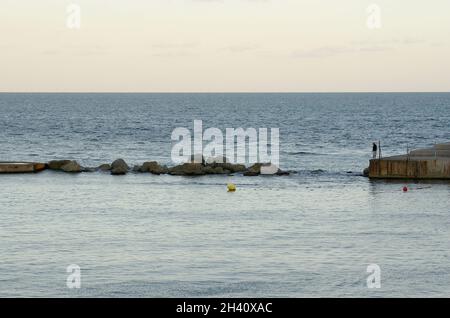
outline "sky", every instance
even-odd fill
[[[356,0],[90,0],[67,1],[63,0],[0,0],[0,92],[387,92],[398,91],[405,92],[450,91],[450,0],[378,0],[374,1]],[[79,14],[71,4],[80,9]]]

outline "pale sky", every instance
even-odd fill
[[[450,0],[379,0],[375,1],[355,0],[92,0],[66,1],[62,0],[0,0],[0,92],[287,92],[432,91],[450,91]],[[81,9],[81,29],[67,28],[67,6],[72,3],[78,4]],[[371,30],[367,25],[369,14],[366,10],[374,2],[381,10],[381,28]]]

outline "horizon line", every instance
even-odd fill
[[[414,94],[450,93],[450,89],[449,91],[265,91],[195,91],[176,91],[172,92],[168,91],[118,91],[114,92],[110,91],[0,91],[0,94],[400,94],[407,94],[405,93]]]

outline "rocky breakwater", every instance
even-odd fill
[[[289,175],[289,172],[281,170],[277,167],[269,164],[257,163],[248,168],[244,165],[231,163],[225,158],[221,158],[217,159],[211,158],[204,160],[203,158],[201,163],[196,163],[194,162],[186,163],[170,168],[168,173],[172,175],[181,175],[192,176],[216,174],[224,174],[228,175],[237,173],[241,173],[245,176],[257,176],[262,174],[283,175]],[[271,168],[264,171],[263,167]]]
[[[237,164],[229,162],[226,158],[210,158],[206,159],[202,158],[200,162],[194,162],[193,157],[191,161],[171,167],[162,165],[155,161],[151,161],[145,162],[141,165],[134,166],[133,169],[122,159],[118,159],[110,164],[103,164],[95,168],[89,168],[83,167],[74,160],[58,160],[50,161],[47,165],[48,169],[70,173],[91,172],[95,171],[108,172],[112,175],[124,175],[130,172],[139,173],[149,173],[155,175],[161,175],[165,174],[177,176],[191,176],[214,175],[231,175],[239,173],[245,176],[274,175],[289,175],[289,172],[281,170],[277,167],[269,164],[257,163],[247,167],[242,164]]]

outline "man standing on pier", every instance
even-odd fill
[[[376,159],[377,155],[378,148],[375,142],[373,144],[373,149],[372,151],[373,155],[373,159]]]

